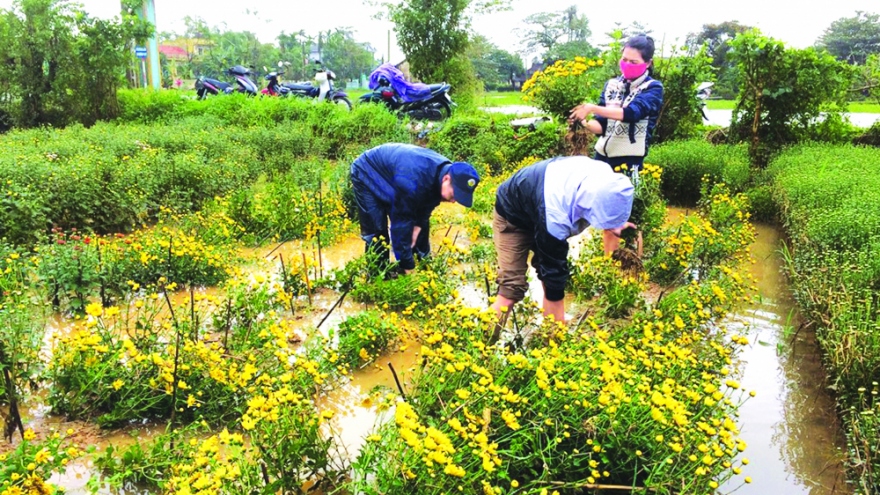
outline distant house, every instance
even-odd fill
[[[205,55],[213,45],[211,41],[199,38],[177,38],[177,39],[165,41],[159,48],[159,52],[165,54],[169,60],[187,60],[193,57]]]
[[[169,60],[187,60],[189,56],[186,49],[180,46],[168,45],[160,45],[158,48],[159,53],[164,55]]]
[[[514,89],[521,90],[522,87],[525,81],[529,80],[535,72],[541,71],[545,68],[545,64],[541,62],[535,61],[530,68],[526,70],[525,74],[518,74],[513,76],[512,80],[512,84]]]

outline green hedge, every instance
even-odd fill
[[[143,93],[135,106],[129,102],[126,115],[157,120],[150,124],[99,124],[87,129],[81,126],[11,132],[0,137],[5,152],[0,157],[0,180],[5,185],[0,198],[0,237],[17,244],[31,244],[43,237],[48,227],[77,228],[101,233],[125,231],[155,218],[160,206],[188,212],[199,208],[206,200],[251,186],[261,175],[271,177],[283,175],[311,157],[349,160],[366,148],[386,141],[409,142],[411,133],[381,106],[367,105],[348,112],[331,105],[316,105],[294,100],[269,99],[219,98],[209,101],[177,100],[171,106],[165,93]],[[186,115],[195,105],[217,104],[204,116]],[[234,123],[241,115],[248,115],[245,126]],[[231,113],[222,118],[216,108],[223,108]]]
[[[154,220],[161,206],[181,211],[196,211],[209,199],[236,191],[247,191],[259,178],[280,179],[307,161],[327,159],[349,162],[365,149],[386,142],[412,142],[416,124],[403,121],[380,105],[357,105],[352,111],[303,99],[250,98],[238,94],[198,101],[172,92],[124,91],[120,93],[121,117],[114,123],[100,123],[88,129],[78,125],[62,129],[15,131],[0,137],[5,152],[0,158],[0,178],[6,185],[0,200],[0,237],[17,244],[33,244],[44,238],[49,227],[76,228],[100,233],[128,231],[140,224]],[[547,123],[534,131],[515,134],[510,124],[511,117],[499,114],[462,112],[446,122],[432,123],[427,132],[427,145],[452,159],[472,162],[482,171],[500,172],[530,156],[542,158],[563,153],[565,127]],[[345,167],[335,167],[328,186],[351,206]]]
[[[703,176],[708,176],[711,183],[723,182],[727,184],[733,193],[745,191],[750,180],[750,170],[747,149],[744,145],[714,145],[703,140],[672,141],[652,147],[646,161],[663,167],[661,191],[672,204],[694,205],[700,197],[700,190]]]
[[[487,170],[493,173],[500,172],[530,156],[545,158],[562,154],[564,149],[564,135],[567,130],[565,126],[549,122],[538,125],[534,131],[520,130],[516,133],[509,123],[514,117],[501,114],[478,111],[474,113],[453,115],[448,121],[441,123],[437,131],[429,134],[429,147],[454,160],[472,162],[481,173]]]
[[[837,391],[846,431],[852,471],[860,493],[875,493],[880,487],[880,420],[880,401],[877,381],[880,376],[880,156],[875,149],[843,145],[803,145],[784,152],[771,163],[768,173],[772,179],[772,195],[780,207],[782,221],[793,245],[788,262],[795,297],[807,317],[817,324],[817,335],[825,356],[833,388]]]

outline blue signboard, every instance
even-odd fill
[[[137,58],[142,59],[146,59],[147,57],[147,49],[144,47],[135,47],[135,53]]]

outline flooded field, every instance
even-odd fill
[[[798,322],[780,272],[779,237],[775,229],[757,225],[758,237],[752,248],[754,263],[750,270],[759,282],[760,299],[729,320],[727,325],[746,327],[749,343],[740,354],[743,389],[757,391],[739,410],[742,438],[749,444],[744,456],[751,460],[748,470],[753,483],[721,485],[719,493],[761,494],[772,493],[821,495],[850,493],[845,485],[840,451],[844,443],[837,423],[833,402],[824,386],[824,374],[815,340],[807,331],[798,331]],[[406,391],[409,378],[420,361],[420,343],[404,341],[375,362],[355,372],[331,391],[317,398],[318,408],[336,411],[331,426],[341,443],[341,454],[350,460],[355,458],[366,437],[378,422],[385,420],[373,404],[375,393]],[[106,432],[87,422],[66,422],[48,414],[48,408],[36,397],[30,400],[25,414],[26,426],[44,432],[50,429],[76,431],[75,440],[82,446],[93,446],[99,453],[109,446],[122,447],[136,440],[144,441],[164,431],[164,425],[136,424],[114,432]],[[321,252],[294,242],[248,250],[244,254],[253,260],[248,269],[256,272],[275,269],[277,264],[306,253],[326,270],[340,267],[363,251],[363,242],[353,234]],[[340,294],[320,289],[312,294],[311,310],[296,316],[296,327],[313,327],[323,320],[322,332],[334,327],[349,316],[368,307],[345,298],[339,305]],[[87,481],[98,472],[89,458],[85,457],[70,465],[66,473],[51,479],[71,494],[88,493]],[[482,307],[488,304],[485,289],[476,285],[466,285],[459,289],[466,304]],[[468,243],[454,231],[433,232],[436,247],[445,236],[455,236],[457,242]],[[65,319],[59,316],[52,320],[51,333],[65,332]],[[577,317],[580,309],[569,295],[567,319]],[[186,291],[176,294],[175,304],[186,301],[190,294]],[[541,284],[533,278],[532,290],[535,294]],[[670,216],[674,219],[685,212],[673,209]],[[200,295],[213,294],[212,289],[200,289]]]

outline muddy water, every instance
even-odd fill
[[[772,227],[757,225],[757,239],[751,250],[755,262],[750,269],[756,279],[761,300],[737,315],[730,327],[747,326],[749,344],[741,352],[742,375],[740,381],[744,389],[756,391],[756,396],[748,400],[740,409],[741,435],[748,445],[742,456],[749,459],[750,465],[743,467],[743,476],[736,476],[720,489],[721,494],[736,491],[737,495],[794,494],[826,495],[852,493],[845,484],[842,450],[845,442],[836,417],[834,403],[825,386],[825,374],[815,336],[807,330],[797,331],[799,321],[781,273],[780,239],[777,231]],[[742,484],[745,475],[752,477],[752,484]]]
[[[759,494],[846,494],[839,448],[843,445],[832,402],[824,388],[824,375],[814,337],[806,331],[787,335],[785,325],[798,325],[780,272],[779,237],[773,228],[758,226],[758,238],[752,249],[756,263],[750,267],[758,282],[761,300],[735,317],[730,326],[747,326],[750,344],[743,349],[741,357],[743,373],[740,380],[745,390],[756,390],[756,397],[748,400],[739,411],[742,436],[749,445],[744,455],[751,461],[742,474],[721,488],[718,493]],[[343,445],[343,456],[353,460],[368,434],[379,421],[383,421],[370,399],[371,391],[394,391],[398,389],[391,370],[395,369],[404,391],[418,361],[418,343],[400,345],[319,400],[318,407],[335,409],[334,432]],[[293,242],[278,246],[269,246],[248,252],[255,261],[249,270],[274,270],[279,262],[279,253],[286,263],[305,252],[309,259],[318,261],[317,251],[313,246]],[[94,445],[101,451],[108,445],[125,446],[137,435],[143,441],[161,431],[161,426],[104,434],[89,425],[73,425],[77,431],[89,432],[79,441],[81,445]],[[325,273],[362,253],[363,243],[356,234],[343,239],[320,253]],[[87,493],[86,481],[96,472],[87,459],[71,466],[65,475],[52,479],[73,494]],[[313,327],[326,315],[340,295],[326,291],[313,294],[312,312],[304,313],[301,325]],[[346,317],[363,309],[363,305],[346,299],[323,324],[322,331],[334,327]],[[467,286],[459,289],[467,303],[480,306],[488,304],[483,286]],[[435,249],[446,234],[462,245],[468,242],[461,229],[432,231]],[[32,425],[57,423],[38,406],[28,415]],[[530,296],[541,301],[540,285],[533,273]],[[566,304],[568,318],[576,317],[578,309],[569,298]],[[674,209],[670,211],[670,218],[680,217],[685,211]],[[752,478],[752,484],[741,484],[745,474]],[[572,254],[583,239],[574,239]],[[72,426],[60,423],[56,428],[65,429]]]
[[[743,349],[740,358],[742,373],[740,381],[744,389],[757,392],[740,409],[741,437],[749,444],[744,454],[750,462],[739,476],[722,486],[718,493],[757,494],[800,494],[823,495],[852,493],[845,485],[841,451],[844,441],[836,418],[833,401],[824,387],[824,373],[814,336],[806,331],[785,330],[789,326],[797,327],[798,321],[781,272],[780,239],[775,228],[758,225],[756,242],[752,247],[754,262],[749,269],[757,280],[760,300],[733,317],[728,324],[731,328],[745,327],[750,344]],[[397,390],[390,367],[396,370],[404,388],[418,358],[415,352],[417,345],[410,344],[407,350],[396,350],[380,359],[378,363],[356,373],[353,379],[322,400],[322,406],[335,408],[338,413],[335,419],[338,436],[345,446],[347,456],[352,460],[373,427],[381,420],[367,398],[373,389]],[[483,287],[465,286],[459,290],[468,304],[478,305],[487,304]],[[532,274],[529,295],[538,300],[541,296],[540,283]],[[577,314],[577,308],[569,298],[566,305],[568,319]],[[674,219],[686,213],[678,209],[670,211],[670,217]],[[584,239],[573,239],[573,254]],[[344,308],[339,313],[340,317],[357,308]],[[749,476],[753,483],[743,484],[743,476]]]

